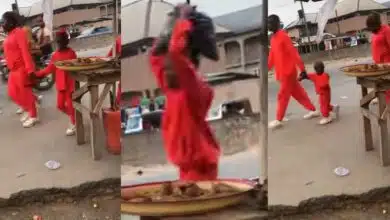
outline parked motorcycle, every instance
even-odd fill
[[[35,84],[34,88],[38,91],[46,91],[52,88],[55,82],[54,74],[51,74],[41,79],[39,83]],[[6,64],[5,58],[4,57],[0,57],[0,63],[1,79],[5,84],[8,80],[9,74],[9,70]],[[36,61],[36,67],[40,69],[41,69],[49,65],[51,59],[51,55],[47,56],[44,56],[40,58],[40,59]]]

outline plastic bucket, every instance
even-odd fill
[[[103,109],[102,111],[104,128],[106,136],[106,147],[109,152],[116,155],[121,154],[121,136],[122,132],[121,127],[121,112],[118,110],[107,109]]]

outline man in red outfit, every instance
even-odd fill
[[[76,52],[72,49],[68,47],[69,41],[69,36],[65,30],[61,30],[56,33],[56,40],[58,47],[57,51],[53,54],[49,65],[44,69],[35,73],[37,77],[43,77],[50,74],[54,73],[55,75],[57,94],[57,108],[62,112],[69,116],[70,120],[70,124],[66,131],[66,135],[70,136],[74,135],[76,131],[75,122],[75,110],[73,106],[72,99],[72,95],[74,91],[75,87],[75,83],[73,79],[69,75],[66,71],[56,68],[54,63],[58,61],[69,60],[77,58]]]
[[[192,6],[187,4],[183,4],[176,7],[174,15],[171,15],[173,28],[167,28],[169,33],[161,36],[160,37],[153,48],[150,59],[152,71],[154,72],[158,84],[166,96],[167,102],[165,111],[163,115],[162,128],[164,146],[167,152],[168,159],[179,168],[180,175],[180,179],[189,181],[210,180],[215,180],[218,175],[218,165],[220,150],[219,146],[213,135],[209,126],[205,119],[213,98],[213,91],[204,81],[197,72],[199,64],[199,56],[203,55],[207,56],[207,52],[216,51],[216,47],[212,47],[199,49],[198,45],[202,45],[196,38],[194,33],[200,25],[195,20],[191,20],[190,16],[196,13]],[[203,31],[203,36],[208,35],[209,43],[205,40],[201,40],[206,45],[214,45],[215,38],[214,28],[211,32]],[[211,20],[203,16],[206,25],[202,27],[213,28]],[[212,59],[218,59],[218,55],[213,56],[208,56]],[[212,26],[207,26],[208,22]],[[206,51],[204,54],[200,51]],[[201,14],[197,14],[201,18]]]
[[[379,64],[382,63],[390,63],[390,28],[388,25],[384,25],[382,24],[380,15],[381,14],[375,13],[369,15],[366,21],[367,29],[372,32],[372,41],[371,45],[372,49],[372,57],[375,63]],[[390,103],[390,91],[389,89],[386,93],[386,101]]]
[[[317,112],[315,107],[310,100],[305,90],[300,84],[298,80],[297,68],[298,66],[301,72],[305,72],[305,66],[291,40],[287,33],[281,29],[279,16],[275,15],[270,15],[268,21],[269,30],[274,33],[271,38],[271,47],[269,55],[268,66],[270,71],[274,66],[276,79],[280,84],[280,88],[277,99],[277,112],[275,121],[270,122],[269,127],[272,128],[277,128],[283,126],[282,122],[285,116],[286,111],[291,96],[299,102],[306,109],[310,112],[303,117],[307,119],[319,116],[319,112]]]
[[[21,121],[25,128],[34,126],[38,121],[36,105],[36,98],[32,90],[33,81],[31,80],[34,76],[35,66],[30,53],[29,42],[25,30],[21,27],[19,15],[13,12],[7,12],[2,15],[3,21],[3,29],[8,35],[4,42],[4,52],[7,65],[10,71],[8,83],[8,91],[10,98],[28,114],[22,114]]]
[[[119,35],[117,36],[114,47],[115,47],[116,52],[116,56],[119,57],[121,56],[122,47],[121,42],[121,20],[118,20],[118,31]],[[116,103],[119,107],[120,103],[121,95],[121,85],[119,82],[118,87],[118,88],[116,96]],[[113,55],[113,48],[111,48],[107,56],[110,57],[114,56]]]

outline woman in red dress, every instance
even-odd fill
[[[213,97],[213,91],[197,72],[199,65],[200,55],[204,55],[212,59],[217,60],[218,58],[215,40],[215,34],[212,22],[208,17],[195,11],[193,7],[187,4],[182,4],[176,7],[171,19],[171,27],[167,27],[168,31],[157,40],[150,57],[151,68],[155,75],[158,84],[166,96],[166,107],[163,116],[162,129],[164,144],[169,161],[179,168],[180,176],[181,180],[199,181],[200,180],[213,180],[217,178],[218,174],[218,165],[220,150],[219,146],[213,135],[209,126],[206,120],[206,116],[210,107]]]

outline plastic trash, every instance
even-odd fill
[[[56,170],[60,168],[61,166],[61,165],[58,161],[50,160],[46,162],[45,165],[48,169],[52,170]]]
[[[334,169],[334,173],[338,176],[342,177],[344,176],[348,176],[350,173],[349,169],[342,167],[338,167]]]

